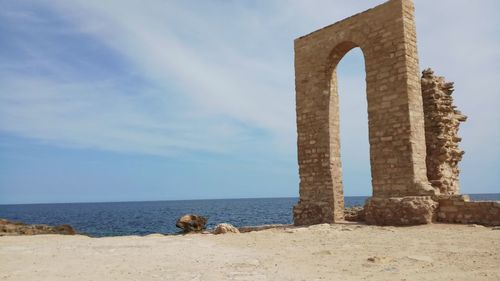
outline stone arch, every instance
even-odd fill
[[[333,48],[328,58],[328,64],[330,68],[327,75],[330,79],[326,81],[330,84],[328,85],[329,92],[328,115],[328,123],[330,159],[330,169],[334,201],[333,207],[334,221],[343,219],[345,202],[344,201],[344,186],[343,182],[341,149],[340,128],[340,118],[339,95],[338,88],[337,67],[338,65],[346,54],[353,49],[359,47],[363,53],[364,57],[364,53],[359,44],[354,43],[352,39],[338,44]]]
[[[335,70],[338,63],[347,52],[355,47],[360,47],[365,58],[366,85],[368,109],[369,137],[373,198],[382,205],[388,202],[401,202],[392,198],[412,197],[405,201],[422,201],[420,197],[432,195],[434,190],[427,181],[425,159],[426,155],[424,123],[414,20],[413,15],[414,8],[411,0],[390,0],[384,4],[331,25],[295,40],[296,107],[298,140],[298,154],[300,181],[300,201],[294,208],[294,222],[298,225],[304,224],[327,223],[343,220],[344,212],[340,154],[339,121],[337,83]],[[366,220],[376,223],[385,221],[387,217],[395,216],[400,218],[398,203],[394,203],[392,207],[384,207],[384,211]],[[414,219],[402,218],[410,223]]]

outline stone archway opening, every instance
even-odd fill
[[[366,118],[361,121],[365,123],[362,127],[369,131],[370,111],[368,106],[369,100],[366,84],[367,84],[366,74],[367,70],[365,64],[366,59],[362,48],[355,42],[348,40],[334,46],[327,58],[327,68],[328,88],[329,106],[328,110],[329,154],[331,185],[333,200],[332,205],[333,221],[339,221],[344,220],[345,214],[345,181],[346,175],[343,166],[346,162],[346,158],[341,152],[344,144],[341,130],[342,131],[357,129],[352,127],[346,128],[348,124],[343,124],[343,120],[348,116],[341,114],[341,96],[345,98],[348,93],[341,94],[339,87],[341,84],[339,76],[339,69],[349,53],[359,50],[362,56],[363,66],[360,70],[360,76],[365,78],[361,83],[365,85],[364,90],[359,93],[366,101],[357,104],[358,109],[364,110]],[[370,159],[369,171],[368,176],[370,180],[368,185],[369,195],[373,194],[372,186],[371,167],[377,166],[371,160],[370,153],[368,153],[366,160]],[[367,143],[368,148],[371,149],[371,145]],[[369,140],[368,135],[364,140]]]
[[[361,48],[353,48],[345,54],[338,64],[336,73],[337,75],[339,104],[340,148],[342,183],[344,194],[345,207],[364,205],[364,198],[356,198],[351,196],[360,196],[364,197],[371,196],[372,192],[370,161],[368,129],[368,118],[366,88],[366,78],[364,56]]]

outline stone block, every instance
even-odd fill
[[[365,219],[368,224],[385,225],[414,225],[430,223],[435,219],[438,204],[429,196],[409,196],[405,197],[379,198],[372,198],[366,201],[364,209],[365,211]],[[446,216],[443,211],[442,216]]]

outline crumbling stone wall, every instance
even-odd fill
[[[435,215],[438,204],[431,196],[408,196],[404,197],[380,198],[375,197],[371,198],[364,206],[365,220],[368,224],[383,225],[411,225],[426,224],[435,220]]]
[[[500,225],[500,201],[470,201],[469,197],[465,195],[452,195],[450,196],[443,196],[438,200],[439,206],[437,217],[437,222],[454,223],[461,223],[468,224],[472,223],[492,226],[496,226]]]
[[[417,52],[413,2],[409,0],[390,0],[384,4],[331,25],[295,40],[296,109],[297,117],[299,170],[300,178],[300,200],[294,208],[294,224],[330,223],[344,219],[344,208],[340,152],[339,119],[336,66],[345,54],[353,48],[360,47],[365,57],[369,127],[370,158],[373,190],[373,198],[378,198],[376,206],[385,199],[384,212],[376,212],[370,207],[366,215],[375,221],[383,220],[390,224],[387,218],[376,218],[382,216],[398,218],[393,223],[421,221],[428,222],[431,210],[426,208],[426,214],[416,213],[401,220],[408,212],[401,213],[397,204],[409,201],[421,202],[416,197],[433,195],[435,191],[427,180],[425,156],[426,151],[420,75]],[[410,197],[405,200],[391,200],[397,198]]]
[[[464,152],[458,148],[458,144],[461,140],[458,133],[460,123],[466,121],[467,117],[457,110],[453,103],[452,93],[454,92],[453,82],[446,82],[444,77],[436,76],[430,68],[423,71],[421,83],[423,100],[423,105],[425,120],[425,133],[427,152],[426,164],[427,166],[427,176],[432,186],[439,190],[441,194],[448,195],[459,194],[459,171],[458,164],[461,159]]]

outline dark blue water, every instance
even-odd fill
[[[176,219],[184,214],[193,213],[200,214],[208,218],[208,228],[212,227],[219,223],[228,222],[238,227],[243,226],[270,224],[292,224],[292,206],[297,202],[297,198],[262,198],[260,199],[229,199],[207,200],[159,201],[137,202],[89,203],[43,204],[0,205],[0,218],[23,222],[31,224],[47,224],[52,225],[69,224],[76,228],[78,232],[97,237],[125,235],[144,235],[154,233],[175,233],[179,231],[175,226]],[[346,206],[363,205],[367,197],[345,197]],[[500,194],[477,194],[470,197],[475,200],[500,200]]]

